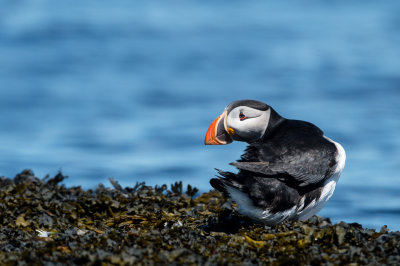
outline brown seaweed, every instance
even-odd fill
[[[0,177],[0,260],[4,265],[57,263],[73,265],[88,265],[104,263],[113,265],[154,264],[211,264],[286,265],[320,264],[324,265],[339,264],[400,264],[400,232],[391,232],[385,226],[378,232],[372,229],[365,229],[359,224],[341,222],[333,225],[330,220],[315,216],[304,222],[296,222],[288,221],[273,227],[257,223],[237,213],[235,205],[227,205],[226,200],[219,192],[213,191],[194,197],[198,190],[190,186],[184,191],[181,181],[176,183],[169,188],[165,185],[153,187],[140,183],[131,188],[122,188],[115,180],[110,179],[113,189],[100,185],[94,190],[84,190],[80,187],[66,188],[62,183],[65,177],[60,173],[52,178],[39,179],[29,170],[25,170],[13,179]]]

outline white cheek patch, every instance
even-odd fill
[[[227,118],[227,127],[233,128],[237,135],[247,140],[253,140],[258,139],[263,136],[265,132],[269,122],[270,114],[270,109],[263,111],[257,110],[249,107],[245,107],[241,106],[243,107],[238,107],[232,110],[229,114]],[[247,118],[240,121],[239,114],[242,112]]]

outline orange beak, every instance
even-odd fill
[[[224,122],[226,114],[226,110],[225,112],[212,122],[207,131],[205,138],[205,145],[223,145],[231,143],[233,141],[231,136],[230,135],[225,129]]]

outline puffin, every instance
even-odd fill
[[[306,121],[287,119],[278,114],[272,107],[262,102],[254,100],[239,100],[231,103],[226,107],[222,114],[213,121],[206,132],[205,145],[224,145],[236,141],[246,142],[248,145],[240,159],[230,164],[238,169],[237,173],[228,172],[217,169],[219,175],[209,181],[211,186],[225,195],[229,199],[237,204],[239,213],[259,222],[269,225],[276,225],[286,220],[307,220],[322,209],[333,194],[337,182],[345,166],[346,154],[342,146],[338,143],[325,136],[323,131],[312,123]]]

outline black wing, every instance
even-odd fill
[[[307,122],[300,121],[288,120],[293,121],[291,126],[286,125],[276,134],[267,140],[257,143],[252,144],[246,149],[246,153],[242,156],[242,160],[230,164],[239,169],[263,174],[269,176],[273,175],[284,174],[279,176],[288,176],[301,186],[305,186],[318,183],[322,181],[331,174],[332,168],[335,163],[335,157],[336,149],[335,145],[324,137],[322,131],[315,126]]]

